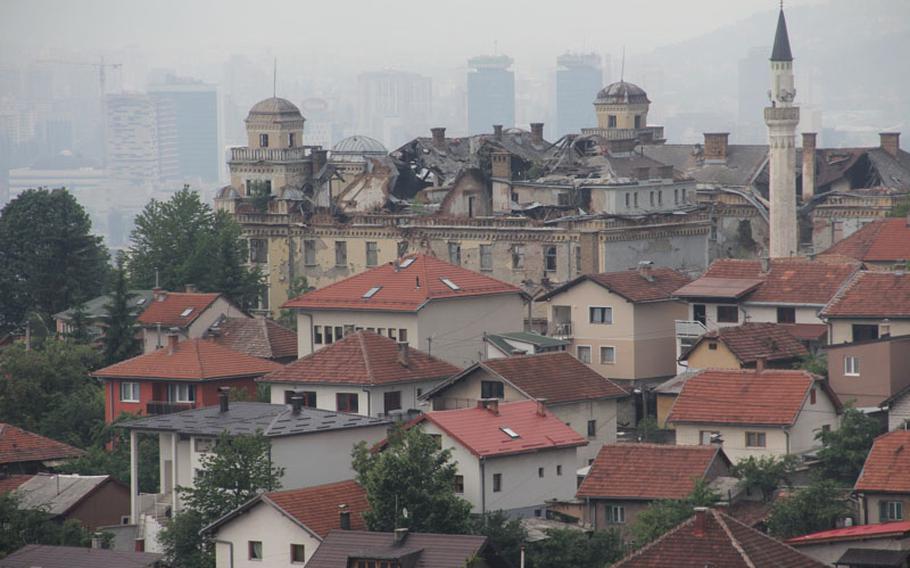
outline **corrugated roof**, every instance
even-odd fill
[[[90,476],[55,474],[36,474],[16,489],[15,494],[20,500],[20,509],[41,509],[55,516],[64,515],[74,506],[91,493],[99,488],[102,484],[113,481],[108,475]]]

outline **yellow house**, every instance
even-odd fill
[[[733,369],[755,368],[760,365],[765,365],[771,368],[790,368],[802,357],[808,354],[807,348],[795,337],[791,334],[786,325],[770,323],[745,323],[739,326],[722,328],[705,334],[680,357],[681,361],[685,361],[690,370],[710,368]]]

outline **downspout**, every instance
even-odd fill
[[[782,431],[784,432],[786,441],[786,455],[789,455],[791,453],[790,446],[791,446],[790,441],[790,434],[788,430],[784,427],[782,427]]]
[[[218,544],[226,544],[229,548],[229,557],[228,568],[234,568],[233,542],[217,539],[212,539],[211,542]],[[217,552],[216,555],[217,558]]]
[[[304,312],[299,312],[299,315],[306,316],[309,320],[309,333],[310,353],[315,353],[315,347],[313,333],[314,333],[313,322],[313,318],[312,314]]]
[[[367,416],[372,416],[371,405],[371,392],[366,388],[368,387],[362,387],[362,392],[364,392],[366,396],[367,408]]]
[[[485,506],[485,458],[480,456],[481,489],[481,514],[485,514],[486,511]]]

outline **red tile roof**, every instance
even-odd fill
[[[866,262],[896,262],[900,260],[906,261],[910,260],[910,228],[905,217],[880,219],[867,224],[849,236],[836,243],[821,255],[840,255]]]
[[[893,522],[855,526],[818,532],[789,539],[786,543],[793,546],[798,546],[808,544],[817,544],[825,542],[859,540],[873,538],[885,538],[895,536],[903,536],[910,532],[910,521]]]
[[[209,340],[194,339],[178,342],[173,352],[167,347],[129,359],[94,372],[93,376],[104,378],[166,379],[195,381],[239,377],[249,377],[262,375],[280,368],[280,364],[233,351]]]
[[[297,357],[297,334],[293,331],[284,327],[269,319],[260,317],[254,318],[239,317],[241,318],[226,318],[211,329],[211,336],[216,343],[234,351],[265,359],[285,359]]]
[[[195,293],[161,292],[160,299],[153,296],[152,302],[148,306],[137,318],[137,322],[143,326],[155,326],[159,324],[164,328],[176,327],[183,328],[188,326],[221,295],[217,293]],[[181,315],[187,310],[191,310],[186,316]]]
[[[856,482],[855,487],[856,492],[910,493],[910,431],[904,430],[894,430],[875,439],[873,446],[868,455],[861,473]]]
[[[534,355],[520,356],[488,360],[477,365],[501,377],[532,398],[545,398],[548,404],[557,404],[572,401],[623,397],[629,395],[626,391],[608,379],[599,374],[567,352],[554,352]]]
[[[702,279],[733,279],[745,282],[749,280],[762,280],[761,284],[745,296],[745,302],[761,302],[824,305],[832,298],[853,273],[859,269],[859,263],[854,262],[811,260],[800,258],[770,259],[770,270],[762,273],[760,260],[721,259],[714,262],[700,279],[692,283],[697,286]]]
[[[690,282],[690,278],[684,274],[669,268],[651,268],[649,277],[644,276],[638,269],[634,269],[623,271],[583,275],[539,297],[537,301],[545,300],[565,291],[584,281],[592,281],[631,302],[647,302],[660,301],[672,299],[675,291]]]
[[[615,564],[613,568],[665,568],[669,566],[676,568],[703,568],[707,566],[729,568],[821,568],[825,565],[719,511],[709,509],[692,517],[658,539]],[[704,527],[698,528],[698,516],[704,514]]]
[[[770,323],[745,323],[740,325],[725,327],[707,333],[680,358],[684,359],[703,341],[713,339],[721,342],[743,363],[755,363],[760,357],[770,361],[794,359],[807,355],[808,351],[801,341],[795,338],[786,327],[780,324]]]
[[[282,307],[311,310],[328,309],[344,309],[415,312],[432,300],[504,294],[522,294],[521,290],[515,286],[446,262],[425,254],[415,254],[399,258],[400,267],[394,262],[381,265],[348,278],[302,295],[285,303]],[[379,289],[368,298],[364,297],[371,289]],[[453,283],[458,289],[453,289],[445,283],[444,279]]]
[[[336,342],[270,373],[258,380],[262,382],[374,385],[444,379],[456,374],[460,371],[458,367],[408,346],[408,363],[404,366],[399,360],[399,345],[396,341],[369,331],[360,331],[348,335]]]
[[[659,499],[680,499],[685,497],[694,489],[696,481],[705,478],[711,465],[719,458],[729,465],[729,461],[719,448],[712,446],[684,446],[649,444],[623,444],[604,444],[577,492],[577,498],[603,498],[652,500]]]
[[[799,323],[795,324],[779,324],[789,331],[793,336],[802,341],[823,341],[827,334],[827,326],[824,324],[808,324]]]
[[[16,489],[34,476],[31,475],[15,475],[0,476],[0,496]]]
[[[903,272],[861,272],[856,274],[848,284],[819,314],[825,317],[836,318],[840,317],[851,318],[869,317],[874,318],[910,318],[910,274]]]
[[[815,386],[827,393],[837,407],[840,403],[825,383],[809,373],[801,370],[766,370],[759,372],[748,370],[707,369],[688,379],[671,409],[668,422],[677,423],[734,424],[788,426],[794,423],[808,396],[809,390]]]
[[[267,493],[263,497],[322,538],[326,537],[330,530],[340,529],[340,505],[346,505],[345,510],[350,513],[351,530],[366,530],[363,514],[370,509],[365,490],[358,483],[352,480],[338,482],[299,489]]]
[[[69,445],[22,429],[6,423],[0,423],[0,465],[18,463],[57,460],[74,458],[84,454],[82,450]]]
[[[455,410],[435,411],[424,414],[414,421],[418,424],[425,421],[433,423],[475,455],[481,457],[504,456],[560,448],[569,448],[587,445],[588,441],[545,409],[543,415],[538,413],[537,401],[498,403],[498,414],[488,409],[475,407]],[[502,428],[509,428],[519,435],[512,439]]]

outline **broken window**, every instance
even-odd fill
[[[608,123],[607,127],[610,128],[616,128],[617,126],[617,119],[616,115],[608,115]]]
[[[317,262],[316,257],[316,244],[315,240],[304,240],[303,245],[304,266],[316,266]]]
[[[374,242],[366,242],[366,266],[372,267],[377,266],[378,262],[378,243]]]
[[[512,246],[512,269],[524,269],[524,255],[525,257],[524,245],[517,244]]]
[[[264,264],[268,262],[268,240],[260,238],[251,238],[249,241],[249,259],[251,263],[258,264]]]
[[[545,247],[545,270],[549,272],[553,272],[557,270],[557,247],[554,245],[549,245]]]
[[[343,267],[347,266],[347,243],[344,241],[335,241],[335,265],[338,267]]]
[[[493,271],[492,245],[488,244],[481,244],[479,248],[480,248],[480,271]]]
[[[461,264],[461,248],[459,243],[455,242],[449,242],[448,247],[449,263],[460,266]]]

